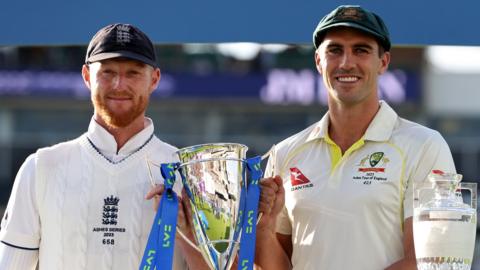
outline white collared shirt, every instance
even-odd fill
[[[413,183],[425,181],[432,168],[455,173],[453,160],[447,144],[438,132],[401,118],[385,102],[381,102],[379,110],[363,137],[353,145],[342,155],[341,150],[328,136],[329,117],[328,113],[317,123],[278,144],[275,148],[276,158],[269,161],[268,168],[275,168],[266,174],[279,175],[283,178],[286,195],[285,210],[279,215],[277,232],[292,236],[293,249],[292,262],[294,269],[349,269],[370,270],[383,269],[403,257],[403,221],[413,215]]]

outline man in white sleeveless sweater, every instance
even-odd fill
[[[151,202],[144,199],[150,188],[146,158],[157,164],[176,161],[174,153],[177,149],[155,137],[153,122],[144,115],[151,93],[156,89],[160,80],[160,70],[157,66],[153,44],[147,36],[136,27],[126,24],[113,24],[100,29],[90,42],[87,51],[85,64],[82,69],[83,80],[91,93],[94,112],[87,132],[76,139],[39,150],[28,157],[18,172],[7,208],[1,224],[0,237],[0,269],[30,270],[37,267],[41,270],[90,269],[138,269],[154,217],[155,212]],[[177,237],[173,267],[177,269],[186,269],[191,265],[190,269],[200,269],[203,262],[199,254]]]

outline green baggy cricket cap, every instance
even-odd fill
[[[323,40],[327,31],[328,30],[337,27],[351,27],[372,35],[375,37],[386,51],[390,51],[391,45],[388,29],[382,19],[376,14],[359,6],[353,5],[341,5],[321,19],[313,34],[313,41],[315,48],[318,48],[320,44]]]

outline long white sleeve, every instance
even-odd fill
[[[38,262],[38,250],[29,250],[12,247],[7,245],[2,242],[0,245],[0,269],[5,270],[35,270]]]

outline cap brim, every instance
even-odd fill
[[[324,34],[327,30],[338,27],[345,27],[354,28],[372,35],[376,37],[382,41],[382,42],[386,42],[383,36],[380,35],[374,31],[370,30],[370,29],[363,26],[355,23],[353,22],[339,22],[327,26],[318,31],[316,31],[315,36],[314,44],[317,49],[320,41],[318,40],[320,36]]]
[[[109,59],[118,58],[126,58],[139,61],[149,65],[153,67],[157,67],[157,63],[146,57],[142,55],[130,52],[131,51],[117,51],[115,52],[99,53],[87,59],[87,63],[91,63]]]

